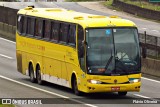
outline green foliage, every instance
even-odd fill
[[[88,1],[99,1],[97,0],[66,0],[66,1],[71,2],[75,2]]]
[[[0,107],[16,107],[14,105],[10,104],[4,104],[6,105],[2,104],[2,100],[0,98]]]
[[[113,6],[112,7],[113,0],[108,0],[102,3],[103,4],[106,6],[108,6],[106,7],[114,10],[122,11],[118,8]]]
[[[13,105],[8,105],[10,104],[1,105],[0,103],[0,107],[16,107]]]
[[[111,6],[113,2],[113,0],[107,0],[104,4],[107,6]]]
[[[147,2],[140,0],[134,0],[136,1],[130,0],[120,0],[120,1],[130,4],[138,6],[142,8],[144,8],[153,10],[160,11],[160,5],[152,4],[154,3]]]

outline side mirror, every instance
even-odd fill
[[[83,58],[84,57],[84,53],[85,49],[84,47],[85,47],[87,43],[84,41],[82,41],[82,42],[78,44],[78,52],[79,56],[78,54],[79,58]]]
[[[84,46],[81,46],[78,51],[79,57],[82,58],[84,57]]]
[[[88,46],[88,43],[86,41],[82,41],[83,46]]]

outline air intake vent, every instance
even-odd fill
[[[26,7],[25,10],[32,10],[34,8],[30,7]]]
[[[74,18],[74,19],[81,20],[85,19],[81,16],[77,16],[75,17]]]
[[[51,12],[60,12],[64,10],[58,8],[56,8],[58,9],[54,8],[56,9],[46,9],[46,11]]]
[[[110,16],[110,18],[119,18],[121,17],[115,16]]]
[[[34,10],[31,12],[38,12],[38,10]]]
[[[106,16],[99,16],[95,15],[97,16],[88,16],[88,18],[106,18]]]

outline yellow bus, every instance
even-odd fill
[[[30,77],[31,82],[38,82],[38,84],[42,84],[44,80],[45,81],[60,85],[71,88],[77,96],[83,92],[87,93],[106,92],[118,92],[119,95],[125,95],[129,92],[134,91],[140,91],[141,81],[141,60],[139,42],[138,37],[138,33],[136,25],[131,21],[127,20],[114,16],[109,17],[105,16],[90,14],[77,12],[60,8],[34,8],[33,5],[25,8],[18,11],[17,18],[16,46],[17,63],[17,67],[18,71],[25,75],[31,76]]]

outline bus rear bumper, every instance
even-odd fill
[[[111,85],[107,84],[89,84],[87,85],[87,89],[86,93],[90,93],[101,92],[123,92],[128,91],[126,92],[130,91],[134,91],[139,92],[140,90],[141,83],[139,82],[135,83],[129,84],[109,84]]]

